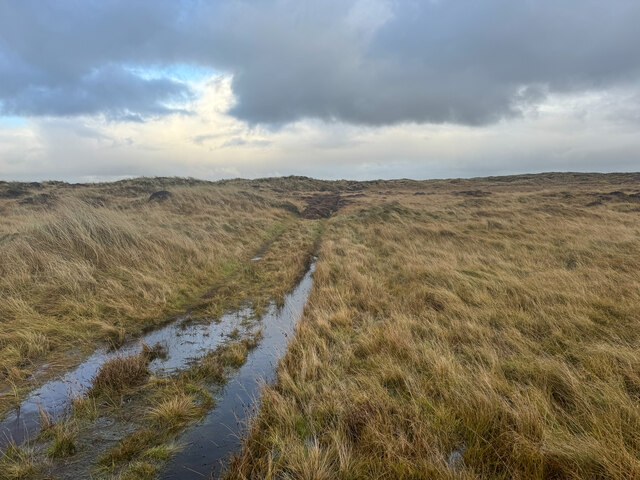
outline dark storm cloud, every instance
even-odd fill
[[[306,117],[371,125],[417,122],[484,124],[519,114],[521,107],[541,101],[548,93],[574,93],[623,85],[637,91],[640,80],[640,3],[636,0],[539,0],[346,1],[331,0],[320,2],[281,0],[207,2],[203,0],[182,1],[154,0],[131,2],[0,0],[0,100],[4,113],[31,115],[69,115],[100,112],[118,118],[141,118],[173,112],[170,106],[191,93],[186,85],[169,78],[143,78],[124,66],[145,67],[197,64],[233,74],[233,89],[237,101],[230,114],[250,123],[282,124]]]
[[[481,124],[518,114],[521,107],[544,96],[545,92],[576,92],[607,87],[623,82],[637,82],[639,78],[640,2],[623,0],[610,2],[589,0],[581,1],[444,0],[437,2],[392,2],[391,17],[371,37],[332,18],[325,25],[313,15],[301,20],[292,16],[288,22],[280,18],[273,20],[287,24],[274,35],[262,34],[258,58],[244,64],[234,80],[234,89],[240,101],[232,112],[245,120],[262,122],[277,121],[285,122],[306,116],[344,120],[355,123],[379,125],[406,121]]]
[[[118,67],[110,66],[79,77],[70,82],[58,82],[48,85],[27,85],[5,99],[1,110],[8,115],[41,115],[66,116],[101,113],[112,119],[134,121],[142,121],[143,116],[181,112],[185,110],[168,107],[164,102],[169,101],[179,102],[191,96],[189,90],[182,84],[166,79],[144,79]]]
[[[183,111],[171,105],[182,104],[193,95],[187,84],[168,78],[146,78],[133,72],[130,67],[171,63],[166,43],[170,42],[179,32],[177,19],[184,10],[175,2],[159,1],[134,3],[118,1],[101,2],[93,1],[22,1],[0,0],[0,113],[12,115],[35,116],[43,115],[68,116],[87,114],[105,114],[108,118],[138,121],[149,115],[159,115]]]

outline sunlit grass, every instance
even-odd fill
[[[135,334],[148,325],[164,321],[168,315],[194,302],[212,285],[223,282],[266,241],[281,232],[292,217],[289,212],[276,206],[273,197],[254,195],[249,200],[238,187],[208,184],[182,185],[153,185],[152,179],[149,185],[139,181],[73,188],[52,184],[43,188],[57,199],[48,206],[21,205],[20,199],[0,199],[0,318],[0,378],[15,385],[18,396],[28,388],[25,378],[41,363],[54,356],[57,362],[65,362],[62,354],[74,348],[90,351],[98,340],[119,346],[128,334]],[[163,202],[146,202],[150,192],[166,188],[171,191],[172,196]],[[9,396],[4,395],[0,401],[0,411],[8,406]],[[240,298],[242,292],[231,292]]]
[[[279,370],[277,384],[265,388],[260,411],[241,452],[234,461],[228,478],[388,478],[421,479],[441,478],[532,479],[559,478],[635,478],[640,476],[639,336],[640,332],[640,204],[633,196],[606,196],[609,191],[638,192],[640,184],[536,185],[536,177],[519,182],[458,181],[417,190],[368,192],[362,204],[332,218],[325,232],[309,303]],[[589,206],[595,198],[606,198],[600,204]]]
[[[633,175],[597,176],[561,174],[491,179],[352,183],[291,179],[222,182],[215,184],[157,184],[151,179],[76,188],[48,185],[58,200],[50,206],[24,206],[16,200],[0,200],[0,316],[0,372],[7,385],[3,408],[30,388],[25,378],[43,361],[57,361],[70,350],[86,354],[103,341],[116,345],[190,304],[195,317],[215,317],[249,299],[261,313],[272,299],[280,302],[302,273],[321,232],[314,286],[304,316],[279,367],[277,384],[265,388],[259,413],[229,474],[229,478],[425,478],[635,478],[640,476],[640,356],[638,352],[640,299],[640,195],[640,179]],[[82,445],[77,434],[100,415],[122,415],[123,404],[136,409],[135,429],[100,456],[101,473],[118,478],[152,478],[175,449],[179,430],[203,416],[216,402],[204,386],[223,385],[230,372],[242,365],[259,340],[239,331],[190,369],[169,378],[155,378],[146,369],[152,351],[104,365],[89,396],[77,399],[69,422],[47,423],[45,450],[11,446],[0,461],[3,476],[25,479],[41,470],[41,461],[64,462]],[[310,191],[341,192],[343,208],[327,220],[304,220],[290,213],[303,207]],[[173,195],[161,202],[146,202],[151,191],[167,189]],[[257,263],[250,260],[257,250],[262,258]]]

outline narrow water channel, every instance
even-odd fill
[[[34,437],[40,430],[40,409],[46,411],[53,421],[58,420],[68,412],[74,398],[85,394],[91,385],[92,380],[102,365],[108,360],[119,355],[128,355],[140,352],[143,343],[152,346],[158,343],[166,347],[166,357],[156,359],[148,366],[152,373],[158,376],[167,375],[187,367],[196,359],[215,349],[234,329],[242,327],[246,319],[253,314],[252,309],[247,308],[236,312],[226,314],[217,321],[204,324],[190,321],[188,316],[180,316],[168,325],[148,333],[115,351],[99,349],[74,369],[61,377],[48,382],[29,394],[19,407],[9,413],[0,423],[0,452],[4,449],[11,440],[20,445],[24,440]]]
[[[294,330],[295,325],[301,317],[313,283],[312,274],[316,268],[313,262],[297,287],[285,297],[284,305],[279,309],[272,305],[262,319],[260,326],[264,337],[255,349],[250,352],[246,362],[227,383],[217,400],[215,408],[200,422],[186,431],[179,440],[184,446],[183,450],[174,456],[159,475],[162,480],[178,479],[182,480],[210,478],[216,478],[224,468],[231,454],[239,449],[248,418],[259,406],[260,388],[263,382],[272,382],[275,377],[277,361],[285,353],[288,341]]]
[[[287,344],[296,324],[301,317],[312,286],[315,267],[314,261],[295,288],[285,298],[281,308],[272,303],[256,325],[253,310],[249,308],[226,314],[216,322],[199,323],[184,314],[163,327],[148,333],[115,351],[99,349],[74,369],[34,390],[21,404],[0,422],[0,452],[12,441],[18,444],[35,437],[40,432],[41,410],[45,410],[53,421],[63,418],[69,412],[74,398],[84,395],[91,386],[92,380],[102,365],[112,357],[139,353],[143,343],[152,346],[159,343],[166,348],[166,356],[154,360],[149,366],[152,373],[158,376],[165,376],[190,367],[194,361],[221,345],[235,329],[248,333],[256,328],[261,328],[262,338],[259,344],[249,352],[246,363],[235,372],[216,398],[216,405],[202,421],[186,430],[179,440],[184,447],[166,466],[159,476],[165,479],[192,479],[210,478],[211,472],[220,473],[231,454],[239,449],[248,418],[259,406],[260,388],[263,382],[274,381],[277,362],[286,350]]]

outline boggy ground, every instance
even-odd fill
[[[94,185],[0,183],[0,365],[4,410],[35,384],[65,368],[103,342],[119,343],[189,307],[198,317],[214,317],[248,299],[258,307],[281,297],[296,282],[310,251],[319,246],[314,286],[306,312],[279,370],[277,383],[265,389],[262,407],[227,478],[635,478],[640,475],[640,354],[638,350],[640,299],[640,175],[542,174],[467,180],[344,182],[323,182],[301,177],[213,182],[176,179],[142,179]],[[97,418],[119,418],[123,429],[107,441],[91,472],[103,476],[150,478],[172,451],[177,432],[215,403],[207,389],[219,381],[221,351],[212,353],[209,367],[164,380],[145,377],[114,397],[134,407],[130,416],[100,393],[79,404],[70,423],[51,427],[37,456],[32,449],[11,449],[0,460],[3,476],[68,474],[64,469],[92,443],[90,431]],[[224,344],[241,363],[243,337]],[[147,432],[163,424],[159,441]],[[43,469],[38,454],[52,462]],[[264,260],[251,262],[258,251]]]
[[[252,276],[250,258],[298,221],[297,211],[305,206],[303,198],[327,183],[303,179],[278,179],[273,182],[224,181],[215,183],[181,179],[138,179],[104,184],[72,185],[59,182],[49,182],[28,184],[0,182],[0,381],[0,416],[39,383],[76,363],[101,343],[119,344],[145,329],[166,321],[174,314],[199,301],[204,294],[215,290],[206,303],[210,314],[219,314],[250,296],[254,300],[266,292],[247,292],[241,280]],[[277,299],[290,287],[281,273],[277,278],[262,279]],[[288,186],[288,195],[279,193]]]
[[[257,316],[246,319],[241,330],[230,331],[226,341],[191,366],[168,377],[158,378],[150,374],[147,365],[154,357],[163,355],[162,348],[148,347],[139,355],[116,357],[104,364],[93,381],[93,386],[85,396],[76,400],[70,416],[51,424],[43,411],[43,429],[40,435],[19,446],[11,446],[0,459],[0,478],[14,479],[23,478],[62,478],[69,479],[102,478],[143,479],[152,478],[165,461],[177,450],[179,434],[187,425],[203,417],[215,404],[215,396],[230,374],[243,364],[249,351],[260,341],[259,315],[271,300],[280,302],[287,291],[291,289],[304,272],[314,250],[322,227],[321,222],[309,221],[301,222],[291,217],[286,226],[260,246],[261,261],[243,260],[227,276],[223,285],[216,284],[189,306],[189,322],[210,322],[223,312],[249,302]]]
[[[325,231],[309,303],[280,369],[277,384],[265,388],[260,412],[226,479],[469,479],[640,478],[640,175],[610,175],[548,174],[544,175],[418,183],[400,182],[370,186],[361,199],[332,216]]]

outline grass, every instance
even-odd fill
[[[127,436],[119,442],[117,446],[109,451],[106,455],[101,458],[100,463],[113,469],[118,465],[132,460],[138,455],[148,449],[155,449],[161,442],[161,440],[155,431],[150,428],[146,428],[137,431]]]
[[[109,360],[102,365],[92,382],[92,386],[89,392],[89,396],[96,397],[102,395],[109,397],[120,394],[124,391],[140,385],[145,381],[149,374],[148,364],[150,359],[142,353],[126,356],[117,356]]]
[[[18,446],[11,442],[2,454],[0,454],[0,479],[7,480],[17,480],[27,478],[36,474],[40,471],[40,466],[35,457],[33,450],[26,446]]]
[[[63,458],[71,456],[76,452],[75,433],[73,426],[66,422],[58,422],[52,428],[52,440],[51,444],[47,450],[47,456],[54,458]]]
[[[244,344],[239,342],[233,342],[229,347],[225,349],[224,353],[220,356],[220,361],[223,366],[234,367],[236,368],[241,366],[245,363],[248,351],[248,350]]]
[[[178,179],[151,179],[76,187],[58,182],[43,183],[36,187],[20,184],[20,196],[0,198],[0,317],[0,378],[15,385],[14,394],[0,396],[0,413],[29,389],[27,379],[44,361],[63,368],[79,358],[67,354],[75,347],[81,355],[92,350],[98,342],[121,343],[127,335],[135,335],[147,326],[161,322],[194,301],[214,283],[221,283],[266,241],[291,222],[293,215],[279,205],[271,193],[248,192],[239,186],[185,181]],[[43,192],[56,200],[45,204],[24,203],[24,199]],[[172,196],[163,202],[147,202],[150,193],[167,189]],[[50,367],[44,374],[55,374],[55,367]]]
[[[193,396],[180,393],[167,399],[161,400],[158,405],[152,408],[149,413],[149,417],[154,424],[170,430],[173,430],[181,427],[202,416],[199,411],[196,399]]]
[[[226,478],[461,479],[636,478],[640,476],[639,330],[640,319],[640,202],[630,195],[640,190],[637,175],[612,177],[555,178],[525,177],[426,183],[420,188],[378,189],[332,218],[325,230],[310,301],[279,370],[277,383],[264,389],[261,408]]]
[[[79,396],[72,400],[72,413],[74,418],[81,420],[86,420],[91,421],[96,419],[99,413],[99,405],[94,396]]]
[[[177,434],[187,425],[203,417],[206,412],[216,404],[210,393],[212,383],[224,384],[229,374],[245,362],[249,351],[256,346],[262,334],[258,331],[241,339],[239,333],[233,336],[237,339],[228,341],[201,359],[193,368],[181,372],[173,377],[153,379],[145,388],[144,398],[138,398],[137,403],[149,405],[138,428],[119,442],[99,459],[100,466],[110,472],[115,472],[123,478],[141,479],[148,478],[145,472],[151,467],[149,475],[153,476],[162,463],[177,449],[175,442]]]
[[[146,462],[135,462],[130,465],[122,472],[116,477],[119,480],[135,480],[150,479],[154,478],[158,470],[158,466],[152,463]]]
[[[211,183],[177,179],[145,179],[76,187],[49,182],[38,187],[0,184],[19,197],[0,198],[0,317],[0,370],[8,387],[1,408],[27,391],[26,378],[45,360],[63,369],[73,345],[84,355],[103,341],[117,344],[189,305],[195,318],[217,316],[249,299],[261,312],[272,298],[280,302],[299,276],[314,248],[319,256],[309,303],[278,369],[277,382],[264,388],[261,407],[226,477],[233,479],[433,479],[640,478],[640,256],[640,174],[542,174],[505,177],[428,181],[322,182],[304,178],[239,180]],[[175,449],[176,434],[215,405],[207,385],[224,383],[229,372],[241,365],[258,340],[238,333],[192,368],[171,378],[153,378],[145,369],[151,351],[103,368],[92,396],[77,401],[68,437],[101,415],[126,415],[121,405],[102,401],[105,391],[114,396],[125,394],[137,429],[101,456],[104,472],[119,478],[152,478]],[[38,473],[41,458],[28,448],[12,446],[0,460],[0,478],[24,478]],[[339,210],[328,219],[308,220],[295,216],[319,193],[340,194]],[[147,202],[149,194],[163,189],[172,192],[166,200]],[[52,423],[50,443],[60,436],[60,452],[71,452]],[[25,203],[21,201],[42,193],[52,196]],[[261,261],[249,261],[258,251]]]
[[[159,344],[150,347],[143,343],[140,353],[124,356],[116,356],[108,360],[102,365],[93,379],[87,399],[75,399],[74,404],[78,415],[92,415],[91,400],[95,410],[95,397],[103,396],[113,399],[131,389],[141,385],[145,382],[150,373],[148,366],[150,362],[157,358],[163,358],[166,354],[165,348]]]

